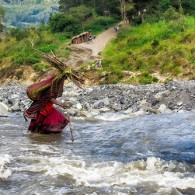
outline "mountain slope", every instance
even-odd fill
[[[0,0],[0,4],[1,6],[5,11],[4,26],[8,27],[16,27],[23,28],[31,26],[36,26],[42,22],[47,22],[50,15],[51,14],[58,11],[58,0]]]

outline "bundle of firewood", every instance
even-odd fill
[[[60,74],[63,74],[69,80],[76,84],[79,87],[81,87],[84,82],[84,78],[85,78],[83,74],[82,74],[77,70],[75,70],[68,66],[58,59],[57,58],[56,56],[52,51],[50,55],[43,52],[34,48],[33,48],[34,50],[40,54],[41,54],[45,61],[51,65],[52,66],[59,70]]]

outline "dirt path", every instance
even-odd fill
[[[106,30],[99,35],[94,39],[93,39],[92,43],[84,43],[76,45],[77,44],[71,45],[71,54],[66,60],[66,65],[71,67],[74,68],[80,67],[83,64],[89,61],[98,55],[98,53],[102,51],[108,42],[116,37],[117,35],[113,27]]]
[[[83,43],[79,45],[78,46],[78,47],[82,47],[90,49],[92,52],[92,56],[96,56],[99,52],[101,52],[109,41],[117,36],[117,33],[115,32],[113,27],[111,28],[110,28],[105,31],[99,35],[95,38],[95,40],[94,38],[92,43]]]

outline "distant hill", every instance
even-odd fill
[[[3,23],[7,28],[15,27],[24,28],[31,26],[36,26],[42,22],[47,22],[49,18],[50,14],[57,12],[59,7],[58,0],[0,0],[0,5],[5,11],[5,17]]]

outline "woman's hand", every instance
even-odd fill
[[[70,108],[73,104],[71,102],[67,101],[63,103],[62,102],[62,107],[65,108]]]
[[[55,104],[65,109],[72,106],[73,105],[69,102],[61,102],[53,98],[50,100]]]
[[[64,102],[63,104],[62,101],[60,106],[65,109],[67,108],[67,104]]]

